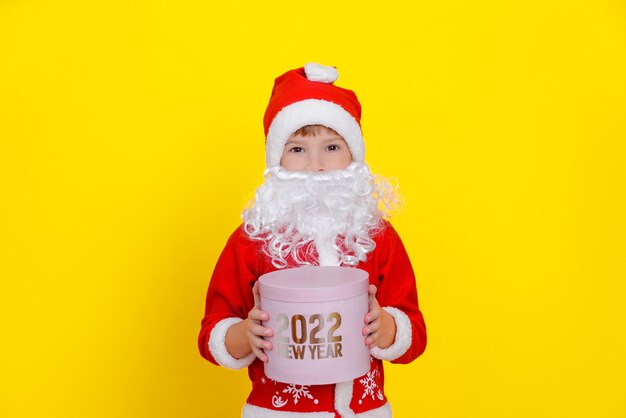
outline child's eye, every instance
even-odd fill
[[[298,147],[296,146],[289,149],[289,152],[298,153],[304,152],[304,149],[302,147]]]
[[[340,146],[335,144],[330,144],[332,145],[328,145],[327,148],[328,151],[336,151],[340,149]]]

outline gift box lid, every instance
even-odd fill
[[[336,266],[306,266],[297,268],[279,270],[262,275],[259,279],[261,297],[274,300],[289,302],[320,302],[340,300],[354,297],[367,292],[369,282],[368,279],[369,275],[366,271],[355,268]]]

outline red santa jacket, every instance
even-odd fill
[[[292,385],[274,381],[265,376],[263,363],[252,354],[240,359],[233,358],[225,348],[225,335],[229,327],[245,318],[254,305],[252,287],[260,275],[276,270],[271,261],[262,251],[263,242],[249,239],[241,226],[231,235],[217,263],[208,288],[205,312],[198,341],[201,355],[212,363],[233,369],[240,369],[247,366],[252,388],[243,411],[243,417],[268,418],[293,417],[359,417],[378,418],[391,417],[391,410],[384,393],[384,376],[382,360],[387,360],[393,363],[409,363],[423,353],[426,345],[426,332],[423,317],[419,309],[415,279],[408,256],[400,238],[392,225],[386,222],[384,228],[374,238],[376,249],[357,267],[368,272],[370,283],[378,287],[376,296],[380,305],[394,317],[397,329],[394,343],[386,349],[375,348],[371,350],[371,367],[368,373],[352,382],[324,385]]]

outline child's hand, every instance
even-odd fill
[[[252,351],[258,359],[266,363],[268,359],[263,350],[265,349],[270,350],[272,347],[272,343],[263,339],[264,336],[269,337],[273,336],[273,329],[261,325],[261,321],[267,321],[269,317],[268,313],[260,310],[260,304],[259,285],[257,281],[253,287],[253,292],[255,305],[249,313],[246,321],[247,323],[247,334]]]
[[[395,340],[396,326],[394,318],[384,310],[380,306],[375,296],[378,288],[374,285],[370,284],[368,289],[369,301],[369,311],[365,317],[365,321],[366,325],[363,329],[362,334],[366,336],[365,343],[370,349],[376,347],[383,348],[387,348],[392,345]]]

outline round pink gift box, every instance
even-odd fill
[[[370,355],[362,334],[365,316],[368,311],[368,273],[360,269],[332,266],[308,267],[280,270],[263,275],[259,278],[261,309],[269,314],[269,319],[263,325],[274,329],[274,336],[265,338],[272,343],[272,350],[264,350],[269,359],[265,365],[265,374],[273,380],[288,383],[307,385],[327,384],[353,380],[367,373],[370,367]]]

